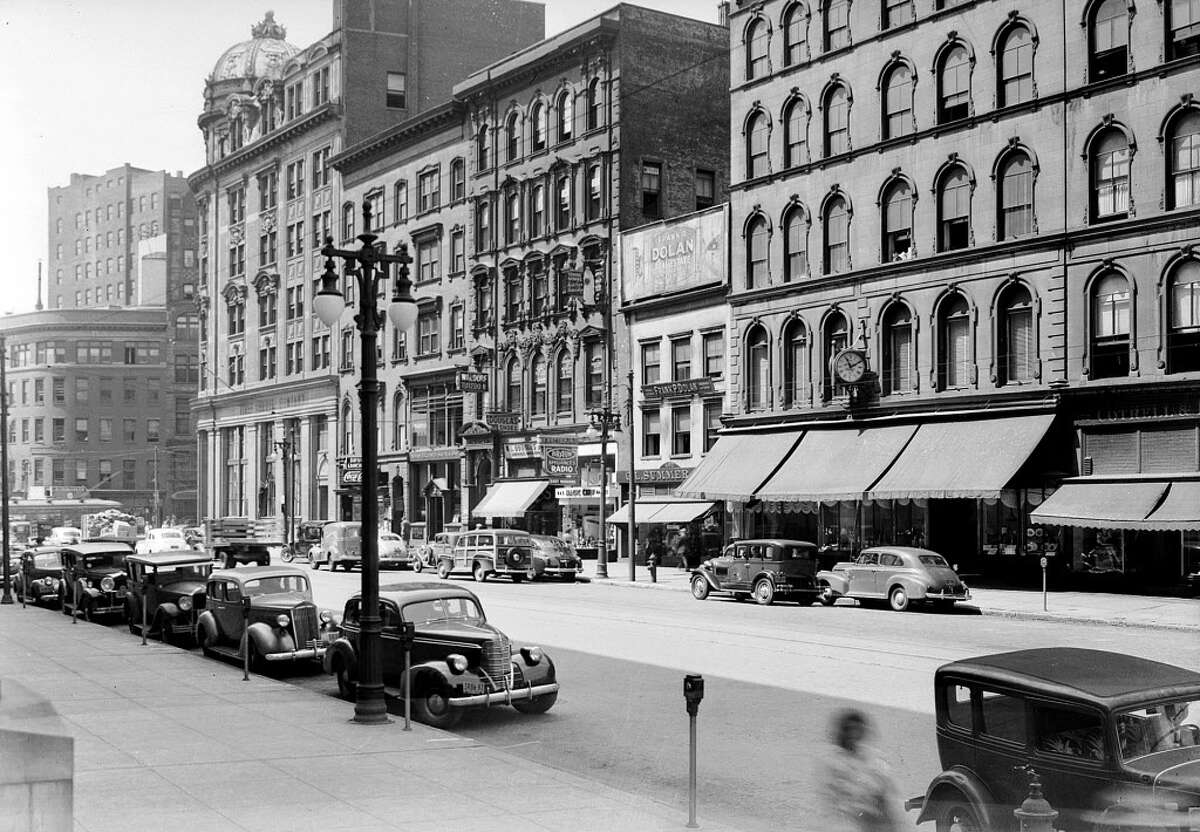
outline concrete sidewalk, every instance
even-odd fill
[[[1047,597],[1047,610],[1043,610],[1042,593],[1034,591],[971,588],[972,601],[965,605],[978,608],[982,614],[1024,619],[1141,627],[1161,629],[1200,631],[1200,599],[1192,599],[1099,593],[1071,592],[1050,592]],[[651,582],[648,570],[638,565],[634,582],[630,582],[628,561],[609,563],[607,579],[595,577],[596,561],[584,561],[585,574],[595,583],[630,588],[687,592],[690,587],[690,573],[673,566],[657,568],[657,582]]]
[[[481,745],[473,740],[414,723],[412,732],[404,732],[402,718],[385,727],[350,724],[353,705],[258,675],[243,683],[240,667],[153,642],[146,646],[126,632],[80,621],[77,625],[53,610],[0,606],[0,676],[13,678],[51,700],[75,740],[74,817],[78,832],[147,832],[175,828],[196,832],[250,830],[405,832],[472,825],[498,832],[509,830],[676,830],[686,825],[686,810],[638,797]],[[586,691],[573,690],[566,679],[559,707],[586,700]],[[719,832],[730,828],[702,821],[703,828]],[[0,829],[8,826],[0,806]]]

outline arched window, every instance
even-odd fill
[[[556,109],[557,135],[559,142],[568,141],[572,137],[574,116],[573,95],[570,89],[561,92],[557,101]]]
[[[800,206],[795,206],[788,211],[784,220],[784,281],[789,282],[807,278],[809,274],[807,251],[807,234],[808,226],[804,211]]]
[[[573,366],[570,353],[566,350],[561,350],[557,356],[556,367],[556,411],[559,415],[568,416],[572,413],[573,405]]]
[[[548,121],[546,108],[543,102],[539,100],[534,105],[531,112],[532,141],[531,146],[533,152],[538,152],[545,149],[547,144]]]
[[[809,381],[807,353],[808,342],[806,330],[802,322],[794,319],[785,329],[783,336],[783,403],[785,407],[795,407],[803,405],[807,401]]]
[[[959,44],[947,50],[942,57],[938,72],[938,123],[946,123],[965,118],[969,115],[970,103],[970,60],[966,49]]]
[[[747,337],[747,369],[747,409],[751,411],[765,410],[769,405],[770,376],[768,339],[766,331],[761,327],[755,327]]]
[[[1195,0],[1171,0],[1169,4],[1164,4],[1167,15],[1168,33],[1168,59],[1175,59],[1200,54],[1200,4]]]
[[[1129,11],[1127,0],[1101,0],[1093,5],[1088,26],[1090,45],[1089,80],[1093,82],[1124,75],[1128,72]]]
[[[912,238],[913,202],[911,190],[906,181],[898,180],[887,189],[883,202],[884,213],[883,224],[882,259],[885,263],[906,260],[912,256]]]
[[[969,305],[963,296],[956,294],[944,300],[940,306],[938,314],[938,389],[964,388],[972,384],[972,337]]]
[[[544,416],[547,411],[547,369],[545,359],[539,354],[535,354],[530,365],[531,384],[532,388],[531,415],[538,416]]]
[[[831,375],[831,366],[832,358],[839,352],[847,347],[849,343],[849,324],[845,315],[839,311],[835,311],[826,318],[822,328],[822,349],[821,362],[823,389],[823,398],[827,400],[833,397],[833,379]]]
[[[753,218],[746,230],[747,267],[746,276],[746,284],[748,289],[762,288],[768,286],[769,276],[768,267],[769,245],[769,235],[766,219],[760,215]]]
[[[998,332],[997,381],[998,385],[1030,382],[1034,377],[1036,350],[1034,340],[1033,306],[1028,289],[1019,284],[1014,284],[1005,291],[998,302]]]
[[[1168,189],[1172,209],[1200,204],[1200,111],[1189,109],[1186,113],[1176,119],[1170,132],[1168,163],[1172,186]]]
[[[339,447],[339,453],[342,455],[348,455],[354,453],[354,444],[353,440],[354,434],[353,415],[353,411],[349,401],[343,403],[341,414],[341,427]]]
[[[586,124],[587,130],[594,130],[599,126],[602,120],[601,116],[602,96],[600,93],[600,82],[598,78],[593,78],[589,83],[587,89],[587,103]]]
[[[450,193],[452,202],[464,199],[466,194],[465,179],[465,165],[462,158],[457,158],[451,161],[450,170]],[[396,210],[399,211],[398,205]]]
[[[783,16],[782,25],[784,41],[784,63],[789,66],[797,64],[804,60],[807,56],[807,26],[808,10],[804,3],[798,2],[788,8]]]
[[[938,206],[938,241],[939,251],[951,251],[967,248],[970,243],[970,217],[971,187],[967,171],[960,165],[951,166],[942,176],[938,186],[939,195]]]
[[[784,112],[784,161],[785,167],[792,167],[806,163],[808,159],[806,139],[807,125],[807,109],[805,101],[800,98],[794,98],[787,105]]]
[[[849,18],[850,0],[826,0],[823,17],[824,27],[824,50],[829,51],[850,45],[850,22]]]
[[[999,51],[999,71],[998,106],[1008,106],[1032,100],[1033,96],[1033,43],[1029,29],[1023,25],[1014,25],[1004,34]]]
[[[392,410],[392,450],[402,450],[404,446],[404,438],[406,423],[404,416],[404,409],[403,396],[401,392],[397,392],[393,395]]]
[[[485,170],[489,168],[489,128],[486,123],[481,126],[476,138],[477,162],[477,168],[480,170]]]
[[[1130,160],[1129,145],[1124,132],[1114,128],[1106,131],[1094,141],[1091,159],[1093,221],[1102,221],[1126,217],[1129,209],[1130,187]]]
[[[849,246],[849,214],[846,202],[841,196],[835,196],[827,202],[824,215],[824,261],[826,274],[833,274],[847,271],[850,265]]]
[[[1128,282],[1122,274],[1115,272],[1108,272],[1097,278],[1093,286],[1091,302],[1092,324],[1090,378],[1124,377],[1128,375],[1130,367],[1129,359],[1131,320],[1131,299]]]
[[[511,112],[507,118],[505,124],[505,157],[506,161],[511,162],[516,161],[520,155],[520,142],[519,115],[515,112]]]
[[[1033,166],[1028,155],[1019,151],[1010,154],[1000,165],[999,210],[998,236],[1000,240],[1009,240],[1032,233],[1033,229]]]
[[[913,93],[912,72],[907,65],[898,63],[888,72],[884,84],[884,107],[882,131],[884,139],[906,136],[913,132]]]
[[[882,367],[883,371],[882,390],[884,395],[909,392],[913,389],[913,382],[915,375],[913,355],[913,334],[911,313],[905,303],[893,302],[882,317]]]
[[[1181,262],[1170,275],[1168,293],[1169,299],[1167,345],[1167,371],[1172,373],[1200,371],[1200,261],[1189,259]]]
[[[520,192],[515,188],[511,188],[505,197],[505,242],[510,245],[515,244],[520,238],[521,217],[520,204]]]
[[[509,359],[506,369],[506,397],[505,401],[508,410],[518,413],[522,412],[522,389],[520,367],[518,360],[515,356]]]
[[[747,143],[746,148],[746,172],[747,180],[766,175],[769,171],[768,150],[768,126],[766,114],[760,111],[751,115],[746,126]]]
[[[769,42],[769,31],[768,24],[762,18],[755,18],[749,23],[744,32],[743,43],[745,51],[745,79],[750,80],[764,76],[769,70],[768,48]]]
[[[846,87],[836,83],[826,94],[824,104],[824,155],[830,156],[849,151],[850,147],[849,134],[849,96]]]

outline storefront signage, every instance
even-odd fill
[[[495,430],[508,432],[520,430],[521,424],[521,417],[520,413],[512,411],[489,410],[487,413],[487,423]]]
[[[621,237],[623,299],[627,302],[659,295],[684,291],[707,285],[720,285],[727,281],[727,204],[691,215],[681,219],[624,232]]]
[[[707,377],[678,381],[657,383],[644,385],[641,389],[645,399],[650,401],[679,396],[704,395],[714,392],[714,383],[712,379]]]
[[[565,284],[564,291],[567,296],[582,299],[584,292],[584,278],[582,270],[576,271],[567,270],[564,274],[565,278]]]
[[[243,416],[286,411],[293,408],[299,408],[313,405],[314,394],[305,392],[281,394],[267,398],[259,398],[245,404],[239,405],[236,410],[236,415]]]
[[[665,483],[680,483],[687,479],[694,469],[681,467],[668,462],[658,469],[636,469],[634,473],[635,482],[640,484]],[[627,470],[617,470],[617,483],[628,483],[629,475]]]
[[[45,488],[45,497],[48,499],[83,499],[87,497],[88,493],[86,488],[82,486],[50,486]]]
[[[543,473],[552,480],[562,480],[577,481],[579,472],[577,447],[558,446],[542,447]]]
[[[361,487],[363,483],[363,469],[360,467],[344,468],[339,471],[339,482],[341,487]],[[382,471],[377,471],[377,487],[385,485],[388,483],[386,473]]]
[[[489,388],[489,383],[488,374],[477,372],[464,372],[458,373],[458,386],[462,392],[487,392]]]
[[[1081,418],[1076,420],[1076,424],[1080,425],[1114,423],[1140,421],[1151,421],[1167,418],[1200,416],[1200,401],[1194,402],[1183,402],[1150,404],[1131,407],[1107,408],[1081,414]]]
[[[600,497],[600,491],[599,487],[591,486],[560,486],[555,489],[555,498],[561,500],[594,500],[598,501]]]
[[[570,434],[547,434],[539,436],[538,440],[542,447],[560,446],[563,447],[576,447],[580,444],[581,439],[578,435]]]
[[[506,459],[523,459],[538,458],[540,455],[540,448],[536,441],[514,440],[508,440],[504,447],[504,454]]]

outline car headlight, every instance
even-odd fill
[[[106,576],[100,580],[100,588],[106,592],[112,592],[115,588],[115,580],[110,576]]]
[[[192,599],[187,596],[181,596],[178,601],[178,606],[180,610],[185,612],[192,609]]]
[[[276,621],[277,625],[281,628],[285,628],[289,626],[291,622],[290,617],[286,614],[281,614],[277,616]]]
[[[326,610],[322,610],[319,614],[319,620],[321,624],[329,625],[333,623],[333,614]]]
[[[466,671],[469,665],[467,658],[460,654],[449,654],[446,658],[447,666],[456,674],[460,674]]]
[[[527,664],[532,665],[539,664],[543,656],[541,649],[538,647],[534,646],[522,648],[521,653]]]

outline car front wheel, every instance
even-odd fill
[[[754,584],[754,598],[757,603],[761,605],[771,605],[775,597],[775,588],[773,582],[767,578],[761,578]]]
[[[694,574],[691,581],[691,592],[694,598],[698,600],[704,600],[708,597],[710,590],[710,585],[703,575],[698,574]]]
[[[438,577],[444,580],[449,578],[452,570],[449,561],[442,561],[438,563],[437,572]]]
[[[473,567],[473,577],[476,582],[483,582],[487,579],[488,571],[486,565],[480,562],[476,562]]]
[[[418,556],[411,561],[411,568],[415,573],[419,573],[423,570],[424,566],[423,560]]]
[[[556,702],[558,691],[531,698],[527,700],[516,701],[512,703],[515,710],[523,714],[542,714],[551,709]]]
[[[349,672],[345,667],[343,663],[339,662],[336,671],[336,676],[339,695],[342,699],[353,702],[356,698],[357,688],[356,683],[351,678]]]
[[[417,720],[433,727],[444,729],[448,729],[457,724],[462,714],[461,710],[450,706],[448,696],[444,690],[429,691],[424,695],[413,698],[413,714]]]
[[[910,605],[910,600],[905,589],[901,586],[897,586],[892,588],[889,594],[889,604],[894,611],[901,612],[906,611]]]
[[[831,606],[837,601],[837,596],[828,583],[822,582],[818,588],[817,600],[824,606]]]
[[[937,832],[982,832],[983,828],[978,816],[973,808],[964,804],[955,803],[946,805],[939,810],[935,819]]]
[[[206,627],[201,626],[198,631],[197,638],[202,654],[208,656],[212,656],[212,647],[213,641]]]

